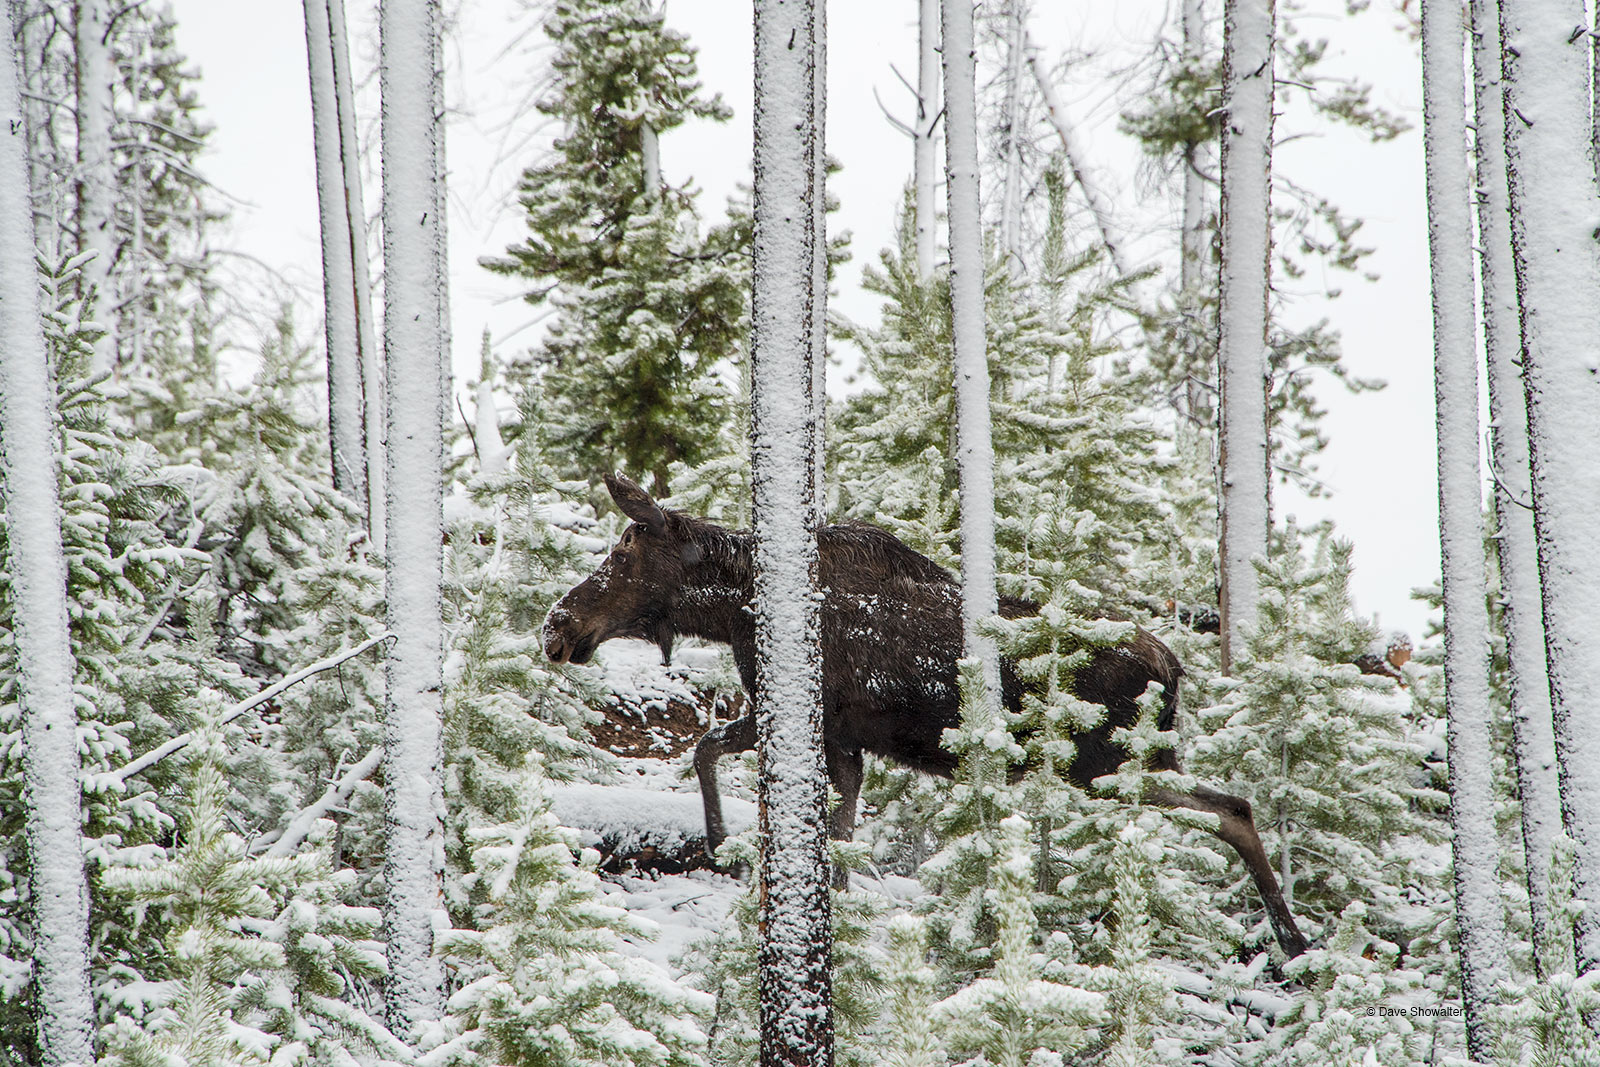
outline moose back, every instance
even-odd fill
[[[841,797],[830,828],[835,837],[848,838],[853,831],[865,754],[869,752],[927,773],[950,777],[957,761],[940,743],[944,731],[960,722],[956,663],[962,653],[960,586],[951,574],[881,529],[863,523],[824,526],[819,535],[819,580],[824,593],[822,617],[822,679],[824,754],[830,779]],[[598,569],[551,608],[544,626],[544,651],[555,662],[585,663],[603,641],[623,637],[653,641],[666,661],[679,634],[729,644],[746,691],[755,691],[756,647],[752,535],[661,508],[638,486],[624,477],[607,475],[606,484],[619,509],[632,521]],[[1136,627],[1127,643],[1095,651],[1075,679],[1075,696],[1108,708],[1100,724],[1073,737],[1077,753],[1067,777],[1085,789],[1128,757],[1110,736],[1137,721],[1139,699],[1153,680],[1163,686],[1162,730],[1174,726],[1181,664],[1156,636]],[[1201,787],[1187,793],[1153,786],[1148,799],[1217,815],[1217,835],[1237,850],[1253,876],[1280,944],[1291,957],[1307,947],[1282,896],[1245,800]],[[706,732],[694,757],[706,815],[708,853],[726,837],[715,773],[719,757],[756,747],[755,719],[751,714]],[[1003,700],[1013,712],[1019,707],[1022,689],[1011,663],[1002,661]],[[1002,597],[1001,613],[1011,618],[1032,615],[1037,605]],[[1152,759],[1153,768],[1178,770],[1176,755],[1164,750]]]

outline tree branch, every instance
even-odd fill
[[[290,857],[309,834],[315,823],[335,808],[346,802],[358,784],[369,776],[381,763],[383,756],[383,745],[375,745],[365,756],[331,784],[319,799],[297,813],[281,831],[264,835],[254,842],[255,848],[264,849],[266,856],[280,858]]]
[[[394,639],[395,635],[386,631],[354,647],[337,652],[302,669],[261,690],[228,709],[217,722],[218,726],[225,725],[274,698],[295,684],[333,668],[363,653],[381,642]],[[115,771],[99,777],[104,783],[119,785],[188,745],[195,738],[195,731],[190,731],[173,738]]]

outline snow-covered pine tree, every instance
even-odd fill
[[[20,705],[26,833],[32,903],[33,964],[40,1061],[48,1067],[88,1063],[92,1058],[93,1007],[89,988],[89,891],[82,836],[77,719],[70,640],[53,396],[40,310],[18,73],[9,8],[0,15],[0,119],[9,127],[0,144],[0,318],[0,506],[5,512],[5,564],[16,658],[16,698]]]
[[[1422,974],[1398,965],[1398,948],[1366,928],[1368,907],[1358,899],[1343,907],[1323,948],[1310,951],[1287,965],[1286,973],[1307,987],[1279,1017],[1256,1062],[1284,1067],[1364,1067],[1377,1062],[1389,1067],[1420,1067],[1434,1061],[1434,1035],[1427,1023],[1416,1024],[1404,1010],[1404,1001],[1424,992]]]
[[[532,282],[529,303],[553,302],[558,314],[527,373],[542,378],[547,407],[543,413],[551,459],[563,477],[591,480],[599,473],[621,469],[657,477],[656,494],[666,494],[669,463],[699,463],[728,415],[726,390],[718,378],[724,364],[742,357],[748,288],[740,227],[724,227],[702,234],[693,191],[686,187],[646,188],[642,148],[646,129],[657,139],[692,118],[724,120],[729,114],[719,98],[700,95],[692,46],[643,0],[559,0],[544,24],[554,48],[554,89],[537,107],[564,126],[551,159],[524,172],[518,196],[530,230],[527,240],[484,262],[492,271]]]
[[[1349,547],[1324,533],[1310,566],[1299,548],[1300,533],[1292,524],[1283,534],[1283,548],[1259,565],[1261,620],[1243,647],[1236,678],[1217,705],[1198,711],[1202,729],[1189,752],[1191,773],[1250,800],[1266,847],[1296,915],[1315,923],[1331,923],[1351,900],[1364,900],[1384,933],[1414,934],[1416,922],[1404,886],[1425,886],[1442,875],[1443,857],[1434,850],[1414,847],[1395,853],[1393,841],[1438,842],[1442,829],[1420,806],[1435,807],[1442,798],[1412,778],[1423,748],[1397,704],[1392,680],[1360,674],[1350,660],[1371,641],[1348,617]]]
[[[349,980],[372,981],[382,972],[381,947],[371,939],[377,924],[376,912],[345,908],[337,891],[354,873],[336,879],[321,848],[288,857],[251,857],[246,839],[229,829],[229,783],[222,770],[229,751],[217,722],[222,705],[215,691],[191,693],[193,711],[205,725],[186,751],[190,764],[179,842],[169,857],[160,848],[107,867],[100,878],[106,892],[127,901],[142,928],[145,981],[113,991],[111,1019],[101,1033],[110,1063],[131,1066],[158,1063],[192,1065],[253,1064],[267,1059],[287,1065],[309,1064],[364,1044],[386,1057],[406,1057],[408,1051],[360,1008]]]
[[[707,1038],[701,1026],[712,1009],[712,998],[676,982],[654,965],[622,951],[622,938],[650,937],[650,926],[605,899],[591,853],[575,856],[575,833],[560,827],[552,813],[539,759],[535,755],[522,772],[517,799],[501,822],[468,830],[472,869],[466,880],[476,901],[473,930],[455,929],[441,937],[440,948],[460,978],[442,1025],[446,1040],[430,1053],[428,1062],[439,1067],[516,1064],[556,1067],[704,1067]]]
[[[1091,1029],[1102,1022],[1106,1006],[1102,995],[1044,977],[1045,957],[1034,948],[1036,925],[1031,898],[1035,877],[1030,860],[1032,828],[1026,816],[1010,815],[994,827],[992,908],[995,931],[992,965],[987,975],[969,983],[935,1006],[934,1019],[945,1029],[950,1046],[959,1055],[976,1053],[976,1062],[1001,1067],[1032,1067],[1043,1064],[1060,1064],[1087,1043]]]

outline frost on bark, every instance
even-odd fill
[[[815,289],[814,135],[815,14],[812,0],[758,0],[755,6],[754,287],[752,330],[752,440],[758,668],[756,694],[762,850],[759,985],[762,1066],[832,1064],[830,897],[825,833],[827,781],[822,753],[820,611],[817,595],[817,513],[814,507],[813,304]]]
[[[116,295],[111,291],[111,271],[115,250],[115,178],[111,144],[113,78],[114,74],[108,41],[109,17],[107,0],[76,0],[75,13],[77,160],[77,224],[80,251],[95,251],[95,256],[82,267],[85,287],[99,292],[94,315],[106,324],[112,321]],[[95,341],[91,369],[94,374],[111,370],[115,359],[115,339],[109,330]]]
[[[1577,964],[1581,974],[1600,963],[1600,715],[1600,612],[1600,531],[1593,518],[1600,505],[1600,468],[1593,461],[1600,387],[1593,345],[1600,334],[1600,250],[1596,246],[1594,206],[1600,193],[1590,155],[1588,46],[1582,0],[1502,0],[1508,184],[1522,324],[1522,342],[1534,508],[1546,647],[1564,826],[1576,844],[1575,895],[1587,907],[1578,924]]]
[[[327,0],[304,0],[304,6],[322,254],[330,443],[334,487],[364,507],[367,501],[364,404],[354,258],[366,251],[353,243],[344,182],[343,145],[338,96],[335,86],[330,4]]]
[[[937,126],[942,110],[939,105],[940,47],[939,0],[919,0],[917,113],[913,127],[914,147],[914,187],[916,218],[916,247],[918,278],[924,282],[932,278],[936,255],[937,211],[936,189],[937,177]]]
[[[387,451],[387,621],[397,640],[389,656],[385,736],[385,928],[389,958],[388,1021],[395,1034],[414,1035],[417,1025],[439,1017],[443,1006],[443,972],[432,951],[434,922],[442,908],[441,689],[442,685],[441,554],[443,453],[441,291],[445,284],[437,248],[439,123],[433,99],[438,11],[436,0],[385,0],[380,10],[385,303],[384,340],[388,404]]]
[[[1532,516],[1526,405],[1520,366],[1520,326],[1507,199],[1498,0],[1478,0],[1471,5],[1475,81],[1476,179],[1483,316],[1488,369],[1490,444],[1504,623],[1510,672],[1510,702],[1535,962],[1544,959],[1549,921],[1549,871],[1554,843],[1561,829],[1560,799],[1544,643],[1536,541]]]
[[[1258,580],[1251,558],[1266,555],[1270,508],[1269,457],[1267,426],[1267,320],[1270,279],[1270,187],[1273,90],[1274,10],[1273,0],[1228,0],[1225,7],[1223,97],[1224,121],[1221,163],[1221,268],[1219,366],[1221,389],[1221,567],[1222,668],[1225,674],[1257,618]]]
[[[826,170],[826,0],[814,0],[814,47],[812,149],[812,302],[810,307],[811,367],[811,400],[814,416],[812,431],[812,497],[815,510],[814,523],[820,527],[827,519],[825,442],[827,409],[826,386],[828,279],[828,264]]]
[[[1506,947],[1496,871],[1498,858],[1491,765],[1488,619],[1481,586],[1485,567],[1478,454],[1478,409],[1471,211],[1467,169],[1463,11],[1453,0],[1423,0],[1421,12],[1426,177],[1434,334],[1439,506],[1445,630],[1445,669],[1454,884],[1469,1055],[1486,1062],[1490,1049],[1482,1015],[1501,971]]]
[[[3,563],[11,589],[22,723],[25,823],[33,911],[35,1000],[42,1064],[92,1064],[94,1016],[88,981],[88,894],[81,837],[77,720],[66,599],[67,578],[61,537],[52,395],[41,324],[21,101],[9,4],[0,14],[0,128],[0,480],[10,553]]]
[[[998,651],[993,641],[979,632],[979,621],[997,612],[994,513],[993,455],[984,305],[984,251],[980,212],[975,96],[975,55],[972,0],[943,0],[942,47],[946,113],[946,158],[951,290],[963,594],[963,627],[966,656],[982,661],[986,686],[998,707],[999,683]]]

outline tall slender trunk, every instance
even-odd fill
[[[1561,808],[1544,641],[1536,540],[1532,515],[1526,399],[1520,367],[1520,325],[1508,208],[1498,0],[1476,0],[1471,6],[1474,43],[1477,188],[1481,287],[1488,370],[1490,441],[1502,600],[1510,674],[1510,699],[1535,965],[1545,956],[1549,927],[1549,870],[1554,842],[1561,829]]]
[[[943,0],[943,56],[946,111],[946,156],[958,465],[963,584],[963,622],[965,655],[982,661],[986,685],[995,706],[999,706],[999,668],[996,644],[979,630],[979,622],[997,611],[993,467],[984,295],[984,250],[980,211],[976,120],[975,55],[972,0]]]
[[[919,53],[917,114],[914,126],[914,180],[916,223],[916,246],[918,277],[925,282],[932,277],[936,258],[937,212],[936,188],[937,178],[937,126],[941,109],[939,105],[940,49],[939,0],[919,0]]]
[[[1057,132],[1071,175],[1085,197],[1115,271],[1120,275],[1127,275],[1129,271],[1124,239],[1115,223],[1109,202],[1087,169],[1085,158],[1067,117],[1066,112],[1040,57],[1038,47],[1023,28],[1024,55],[1041,93],[1049,120]]]
[[[368,255],[368,226],[365,211],[353,85],[344,0],[327,0],[335,100],[337,104],[344,199],[348,228],[355,323],[362,384],[367,497],[366,502],[369,536],[380,555],[384,550],[386,534],[386,492],[385,411],[382,352],[376,338]]]
[[[1274,6],[1272,0],[1227,0],[1225,11],[1221,225],[1222,249],[1219,356],[1222,408],[1220,454],[1221,480],[1221,665],[1227,674],[1257,616],[1258,578],[1251,559],[1266,555],[1270,513],[1270,492],[1267,408],[1268,374],[1267,340],[1271,250],[1270,197],[1273,97]]]
[[[1210,163],[1211,144],[1202,140],[1187,144],[1184,149],[1183,186],[1184,193],[1181,238],[1180,285],[1185,294],[1195,292],[1202,286],[1207,255],[1206,227],[1207,203],[1204,170]],[[1184,0],[1182,11],[1182,57],[1187,64],[1198,65],[1204,57],[1205,48],[1203,0]]]
[[[1002,194],[1001,247],[1006,257],[1008,267],[1014,274],[1021,269],[1021,202],[1022,166],[1020,136],[1021,118],[1021,86],[1023,59],[1024,0],[1009,0],[1006,13],[1007,57],[1003,122],[1005,130],[1004,157],[1004,183]]]
[[[318,192],[322,254],[330,447],[334,487],[363,507],[367,500],[363,382],[358,339],[353,247],[344,184],[343,150],[337,94],[335,87],[331,19],[328,0],[303,0],[313,126],[313,140]]]
[[[826,170],[826,83],[827,61],[826,34],[826,0],[814,0],[814,42],[812,171],[813,185],[811,210],[813,217],[812,301],[810,309],[811,363],[812,380],[811,399],[813,415],[812,487],[815,512],[814,522],[819,527],[828,520],[825,476],[827,404],[826,389],[828,284],[828,264]]]
[[[758,683],[756,695],[762,852],[759,975],[762,1067],[832,1064],[831,934],[825,826],[828,783],[822,745],[817,519],[814,485],[817,423],[813,379],[816,265],[816,105],[817,18],[812,0],[757,0],[755,7],[755,213],[752,336],[752,475],[754,512]]]
[[[81,804],[72,659],[66,599],[67,575],[61,536],[52,394],[41,322],[22,108],[9,8],[0,6],[0,195],[0,489],[8,522],[5,566],[11,589],[22,723],[25,836],[30,868],[34,937],[35,1010],[43,1065],[92,1064],[95,1018],[88,978],[89,897],[80,829]]]
[[[433,921],[442,906],[441,690],[442,686],[442,467],[443,463],[441,290],[445,284],[437,244],[439,225],[438,123],[433,83],[437,50],[438,0],[384,0],[380,10],[385,301],[384,328],[388,399],[387,620],[397,639],[389,656],[385,732],[386,930],[389,964],[387,1015],[392,1030],[410,1038],[419,1024],[438,1018],[443,1008],[444,975],[432,948]]]
[[[1425,152],[1434,333],[1439,512],[1445,633],[1445,670],[1454,883],[1469,1056],[1486,1062],[1490,1049],[1483,1015],[1495,983],[1504,973],[1505,936],[1499,895],[1491,761],[1488,618],[1481,587],[1485,567],[1478,454],[1478,407],[1471,213],[1467,167],[1463,11],[1455,0],[1423,0],[1421,10]]]
[[[83,284],[98,293],[94,316],[108,329],[94,344],[91,371],[97,373],[111,370],[116,360],[116,333],[111,329],[116,298],[111,288],[116,236],[114,203],[115,183],[111,142],[113,75],[108,39],[109,17],[107,0],[76,0],[75,13],[77,160],[77,224],[80,251],[95,251],[95,256],[83,266]]]
[[[1575,893],[1587,907],[1579,921],[1577,952],[1580,972],[1590,971],[1600,959],[1600,720],[1594,713],[1600,702],[1600,616],[1593,607],[1600,596],[1600,531],[1593,518],[1600,505],[1600,467],[1593,462],[1594,412],[1600,408],[1600,383],[1594,365],[1595,338],[1600,336],[1600,253],[1594,238],[1593,206],[1600,194],[1591,158],[1589,54],[1584,35],[1572,29],[1586,25],[1582,0],[1501,0],[1501,41],[1517,43],[1504,49],[1507,164],[1513,243],[1521,303],[1522,347],[1545,637],[1565,830],[1576,843]]]

